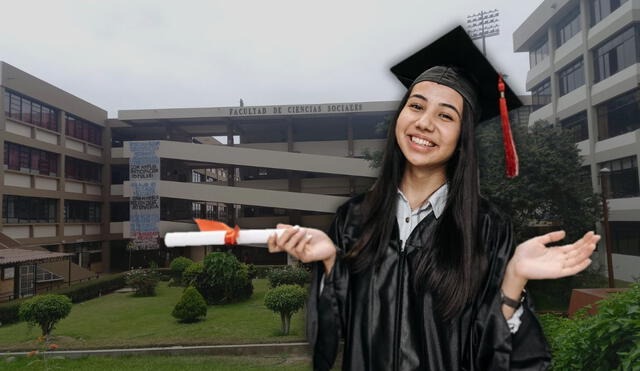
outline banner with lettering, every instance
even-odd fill
[[[135,250],[150,250],[159,248],[158,239],[160,235],[158,224],[160,220],[160,199],[157,192],[157,186],[160,179],[160,158],[156,155],[159,148],[159,141],[147,141],[143,142],[129,142],[130,154],[129,169],[131,189],[130,206],[130,228]]]

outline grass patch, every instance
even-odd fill
[[[183,289],[179,287],[168,287],[166,282],[160,282],[157,289],[157,295],[153,297],[135,297],[130,294],[114,293],[73,305],[70,315],[58,323],[53,333],[52,342],[57,344],[61,350],[69,349],[119,348],[150,346],[261,343],[304,341],[304,311],[295,314],[292,318],[290,335],[280,336],[280,316],[264,307],[264,295],[269,287],[266,279],[254,279],[254,294],[248,301],[226,305],[208,306],[206,320],[190,324],[181,324],[171,316],[171,311],[180,298]],[[36,339],[40,334],[38,329],[22,322],[0,327],[0,350],[32,350],[37,348]]]
[[[269,357],[233,357],[211,356],[125,356],[112,358],[108,357],[88,357],[77,359],[49,359],[47,364],[48,369],[59,370],[84,370],[88,371],[103,370],[107,371],[134,370],[165,371],[184,370],[265,370],[281,371],[310,370],[310,361],[306,359],[292,358],[282,355]],[[7,364],[4,358],[0,358],[0,366],[4,370],[44,370],[46,365],[41,361],[36,361],[32,358],[18,358]]]

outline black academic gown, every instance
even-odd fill
[[[351,248],[361,233],[363,195],[352,199],[338,209],[329,234],[338,249],[338,257],[331,273],[325,277],[323,292],[319,294],[319,285],[323,270],[322,262],[315,265],[307,311],[307,336],[314,352],[313,362],[315,370],[329,370],[334,363],[340,339],[344,339],[343,370],[545,370],[549,366],[550,356],[545,338],[528,299],[524,303],[522,323],[517,333],[512,335],[501,311],[500,289],[506,266],[514,248],[510,221],[486,203],[481,204],[479,230],[488,253],[488,269],[477,299],[458,316],[449,322],[442,321],[434,309],[433,297],[430,293],[416,295],[412,285],[412,271],[410,262],[416,252],[432,237],[435,220],[432,212],[415,227],[402,250],[397,226],[393,234],[381,267],[375,273],[373,268],[360,274],[352,274],[348,266],[340,257]]]

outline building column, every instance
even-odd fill
[[[59,174],[58,187],[58,192],[62,195],[65,191],[65,173],[66,131],[65,111],[58,111],[59,144],[58,169]],[[57,235],[62,241],[64,238],[64,196],[61,196],[58,200]]]
[[[559,86],[558,77],[555,65],[555,51],[557,47],[555,27],[549,27],[547,34],[549,51],[550,69],[551,73],[550,78],[550,86],[552,101],[552,115],[553,121],[552,123],[554,127],[560,124],[557,113],[558,100],[560,93]]]
[[[236,224],[235,212],[235,208],[234,204],[230,203],[226,203],[227,213],[227,223],[232,226]],[[227,167],[227,186],[231,187],[235,186],[235,179],[236,167],[232,165]],[[234,146],[234,130],[233,123],[229,121],[227,124],[227,146]]]
[[[595,79],[595,75],[593,55],[588,48],[588,32],[590,28],[591,8],[590,4],[592,0],[580,0],[579,4],[580,8],[581,33],[583,48],[583,63],[585,83],[586,99],[586,107],[589,143],[589,154],[583,163],[588,161],[591,172],[591,182],[593,191],[602,193],[599,172],[599,167],[596,161],[596,144],[598,140],[597,113],[596,109],[592,104],[591,92]],[[601,246],[594,254],[595,259],[601,264],[606,265],[606,250],[604,247],[604,237],[599,245]],[[595,227],[597,233],[606,238],[604,229],[601,222],[597,222]]]
[[[110,151],[111,147],[111,132],[109,123],[107,120],[102,130],[103,163],[102,172],[102,195],[101,230],[102,239],[101,254],[101,273],[111,273],[111,268],[110,239],[109,241],[111,216],[110,203],[111,167],[111,155]],[[161,169],[159,169],[160,173],[161,175]]]
[[[291,192],[301,192],[301,178],[298,172],[291,171],[287,171],[288,191]],[[287,134],[288,152],[294,152],[294,137],[293,120],[289,118],[287,121]],[[300,225],[301,223],[302,214],[300,210],[289,210],[289,224],[294,225]]]
[[[354,144],[353,121],[353,115],[349,115],[347,121],[347,133],[348,153],[348,157],[354,157]],[[355,177],[349,175],[348,180],[349,194],[352,198],[356,194]]]
[[[0,168],[0,190],[2,190],[4,186],[4,147],[5,145],[4,134],[6,131],[6,121],[4,103],[5,90],[4,87],[0,86],[0,147],[2,147],[2,151],[0,154],[0,159],[2,164],[2,168]],[[3,229],[4,219],[0,218],[0,233]],[[0,197],[0,210],[2,210],[3,204],[3,197]],[[5,192],[0,192],[3,194]]]

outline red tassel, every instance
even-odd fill
[[[499,74],[498,89],[500,93],[499,104],[502,127],[503,135],[503,141],[505,150],[506,166],[506,174],[508,178],[513,178],[519,174],[519,167],[518,158],[510,126],[509,117],[505,95],[505,85],[501,74]]]

